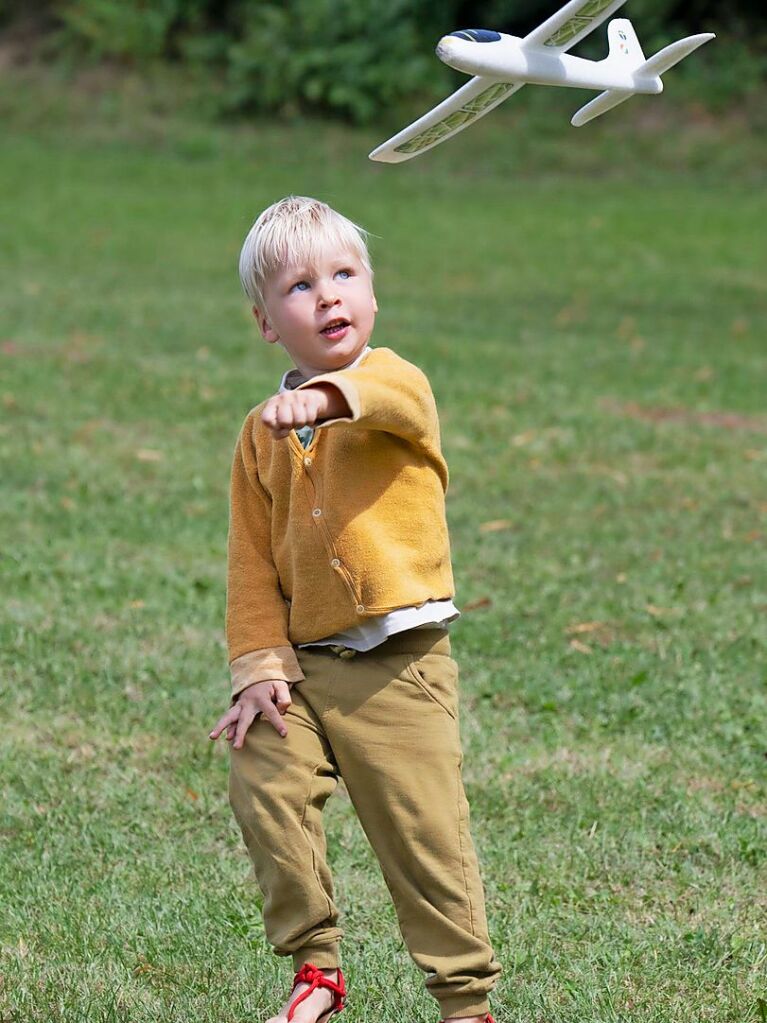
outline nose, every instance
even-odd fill
[[[321,308],[328,308],[338,303],[339,299],[335,293],[335,290],[329,285],[322,287],[319,295],[318,302]]]

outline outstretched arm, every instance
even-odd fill
[[[438,417],[435,400],[427,377],[418,367],[400,358],[386,349],[378,349],[357,366],[320,375],[296,388],[296,393],[321,386],[333,388],[345,399],[348,411],[340,416],[329,415],[320,425],[327,428],[337,422],[347,422],[358,428],[388,432],[416,444],[433,442],[439,435]]]

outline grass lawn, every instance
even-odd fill
[[[438,402],[451,477],[448,510],[461,619],[451,634],[460,669],[464,776],[485,884],[492,939],[504,972],[491,998],[497,1023],[742,1023],[767,1021],[767,500],[765,143],[734,115],[716,122],[664,100],[638,100],[578,133],[566,123],[580,96],[544,110],[531,90],[444,146],[401,168],[372,165],[365,155],[398,124],[363,132],[322,124],[213,126],[98,95],[70,103],[53,89],[21,97],[3,80],[0,315],[2,522],[0,1017],[3,1023],[229,1023],[267,1019],[283,1001],[293,972],[264,942],[258,888],[226,799],[228,749],[206,734],[229,700],[223,627],[228,471],[234,440],[247,410],[276,388],[287,357],[259,340],[235,275],[239,245],[258,210],[284,193],[317,194],[370,228],[380,313],[372,344],[392,347],[429,373]],[[346,939],[343,965],[351,990],[345,1021],[436,1021],[437,1011],[404,947],[381,874],[342,786],[325,810],[329,850]]]

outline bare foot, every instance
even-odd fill
[[[292,1017],[291,1023],[315,1023],[321,1016],[329,1011],[334,1002],[335,992],[325,987],[318,987],[306,998],[297,1005]],[[299,982],[277,1015],[268,1019],[265,1023],[288,1023],[288,1011],[290,1006],[301,993],[309,989],[311,985],[305,982]],[[322,974],[338,984],[338,969],[321,969]]]

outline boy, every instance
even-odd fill
[[[377,310],[367,249],[361,229],[318,200],[290,196],[262,212],[247,237],[240,256],[240,276],[265,342],[283,346],[296,367],[284,376],[278,393],[249,412],[235,447],[232,471],[228,552],[227,624],[233,703],[209,734],[215,740],[224,730],[231,745],[230,800],[264,896],[263,916],[266,935],[277,955],[291,956],[296,971],[290,997],[269,1023],[324,1023],[343,1007],[346,988],[339,962],[341,937],[320,814],[341,776],[392,894],[401,932],[414,962],[428,975],[427,988],[451,1023],[492,1023],[486,998],[501,971],[489,943],[482,888],[462,782],[456,663],[451,657],[447,624],[457,618],[444,501],[449,475],[440,449],[438,411],[426,376],[389,349],[368,346]]]

